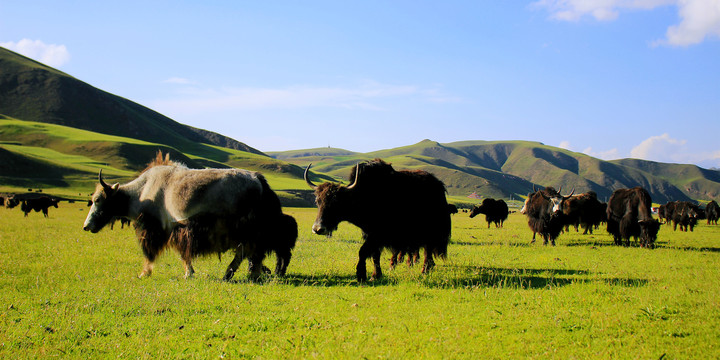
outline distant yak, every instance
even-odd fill
[[[491,223],[494,223],[497,228],[502,227],[504,222],[508,217],[508,207],[504,200],[501,199],[497,200],[490,198],[485,198],[480,205],[475,205],[471,211],[469,217],[472,218],[479,214],[484,214],[489,228]]]

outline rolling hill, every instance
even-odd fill
[[[359,161],[381,158],[391,162],[398,168],[423,169],[435,174],[447,184],[449,195],[465,196],[474,192],[485,197],[506,198],[517,198],[531,192],[533,187],[550,186],[563,189],[566,194],[573,188],[578,192],[595,191],[601,199],[608,199],[615,189],[642,186],[649,190],[656,204],[674,200],[717,200],[720,195],[720,172],[700,168],[694,165],[660,163],[634,159],[604,161],[587,155],[528,141],[466,141],[443,144],[429,140],[423,140],[415,145],[367,153],[355,153],[338,149],[328,149],[325,153],[320,149],[268,153],[268,155],[302,166],[313,162],[313,169],[336,177],[347,177],[352,166]]]
[[[172,158],[194,168],[213,167],[234,167],[262,171],[287,205],[312,206],[312,195],[303,180],[303,168],[313,162],[313,182],[340,181],[348,176],[350,168],[358,162],[381,157],[399,169],[422,169],[435,173],[445,184],[454,202],[477,202],[466,197],[473,192],[484,197],[519,199],[536,187],[553,186],[567,193],[574,187],[576,192],[595,191],[601,199],[607,199],[614,189],[641,186],[649,190],[656,204],[673,200],[720,200],[720,172],[691,165],[661,163],[632,159],[605,161],[583,154],[528,141],[467,141],[446,143],[424,140],[416,144],[366,153],[359,153],[337,148],[321,148],[278,152],[265,154],[245,144],[216,133],[183,125],[140,105],[93,87],[64,73],[4,49],[0,48],[0,192],[18,192],[34,189],[70,198],[84,198],[93,188],[101,167],[110,181],[127,181],[146,165],[158,150],[170,153]]]
[[[161,143],[178,148],[183,148],[199,142],[262,155],[260,151],[240,142],[219,134],[181,124],[159,113],[128,100],[95,88],[71,76],[6,49],[0,47],[0,114],[19,119],[61,125],[100,133],[137,139],[155,143]]]

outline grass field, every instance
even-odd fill
[[[177,253],[162,254],[150,279],[136,279],[143,260],[132,230],[115,228],[92,234],[80,230],[88,209],[82,204],[61,203],[59,210],[51,207],[49,219],[36,212],[24,219],[21,210],[0,209],[0,358],[271,358],[371,359],[448,358],[641,358],[720,358],[720,226],[699,225],[692,234],[661,227],[658,250],[616,247],[603,229],[586,236],[573,232],[561,235],[556,248],[527,243],[531,236],[524,217],[513,213],[503,229],[487,228],[483,218],[469,219],[465,213],[453,215],[453,234],[448,256],[430,275],[419,275],[420,267],[388,269],[387,253],[382,260],[385,278],[360,286],[353,275],[360,243],[359,229],[344,223],[331,239],[309,233],[316,209],[286,208],[299,222],[300,234],[286,278],[268,277],[259,283],[249,282],[243,271],[233,282],[220,281],[231,256],[198,258],[195,279],[182,279],[183,269]]]

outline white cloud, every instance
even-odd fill
[[[686,140],[680,140],[671,138],[666,132],[665,134],[658,136],[653,136],[643,141],[631,150],[631,157],[648,160],[667,162],[670,160],[676,161],[678,155],[684,152],[684,147],[687,142]]]
[[[210,111],[237,110],[279,109],[322,107],[355,109],[378,110],[383,109],[379,102],[393,98],[418,96],[430,102],[437,101],[438,97],[437,90],[426,90],[410,85],[389,85],[372,82],[367,82],[356,86],[346,87],[329,87],[295,86],[280,88],[234,88],[212,89],[187,88],[176,98],[153,101],[153,107],[161,111],[193,113],[201,113]]]
[[[680,23],[668,27],[665,39],[654,41],[654,45],[686,46],[700,43],[709,37],[720,37],[720,0],[539,0],[530,5],[534,8],[543,8],[549,10],[551,18],[563,21],[578,21],[585,17],[591,17],[599,21],[611,21],[616,19],[621,12],[631,11],[650,10],[663,6],[674,5],[678,10],[678,15],[682,19]]]
[[[0,43],[1,46],[18,53],[38,61],[49,66],[59,68],[70,61],[70,54],[65,46],[66,45],[46,44],[40,40],[23,39],[18,42],[6,42]]]
[[[196,83],[188,79],[179,77],[172,77],[163,81],[165,83],[175,84],[184,85],[191,85]]]
[[[671,26],[667,29],[666,39],[655,43],[679,46],[687,46],[697,44],[703,41],[707,37],[720,37],[720,0],[681,0],[678,2],[679,8],[679,14],[682,19],[680,24]]]
[[[566,140],[563,141],[562,140],[558,146],[560,148],[562,148],[568,150],[572,150],[571,147],[570,142]]]
[[[604,160],[611,160],[618,159],[621,157],[617,148],[612,149],[604,151],[596,151],[591,148],[593,147],[589,147],[582,151],[582,152],[587,155]]]

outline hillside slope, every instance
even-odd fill
[[[380,157],[391,162],[397,169],[423,169],[436,174],[447,186],[449,195],[464,196],[475,193],[485,197],[506,198],[519,198],[532,191],[533,187],[553,186],[567,193],[574,188],[576,192],[595,191],[601,199],[608,199],[615,189],[642,186],[649,190],[655,203],[661,203],[674,200],[717,200],[720,195],[720,172],[700,168],[694,165],[666,164],[634,159],[604,161],[587,155],[528,141],[467,141],[442,144],[428,139],[413,145],[367,153],[354,153],[337,149],[328,149],[324,152],[319,149],[272,153],[271,155],[301,166],[313,163],[313,169],[336,177],[347,178],[351,167],[357,162]]]
[[[181,124],[159,113],[133,102],[98,89],[64,73],[6,49],[0,47],[0,113],[17,119],[62,125],[100,133],[137,139],[182,148],[195,143],[204,143],[257,154],[264,154],[258,150],[223,135]]]

